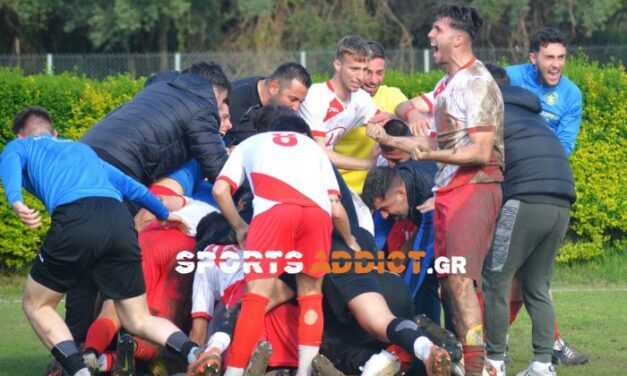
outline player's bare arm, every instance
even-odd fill
[[[331,206],[332,218],[334,227],[338,232],[343,239],[352,250],[356,252],[360,250],[361,248],[357,242],[351,231],[348,216],[344,208],[341,203],[339,196],[336,194],[330,194],[329,198],[331,202]]]
[[[412,154],[418,148],[422,150],[433,149],[436,147],[434,141],[431,137],[424,136],[404,137],[399,137],[388,135],[385,131],[383,127],[373,124],[367,124],[367,135],[379,143],[393,147]]]
[[[349,170],[368,170],[375,166],[374,160],[362,159],[346,156],[338,153],[326,146],[326,142],[324,137],[315,137],[316,142],[324,149],[332,163],[338,168]]]
[[[412,157],[419,160],[432,160],[438,162],[460,165],[461,166],[481,166],[489,163],[494,143],[495,135],[495,130],[490,131],[483,131],[471,133],[469,137],[471,141],[469,145],[458,148],[440,150],[428,149],[419,147],[412,152]]]
[[[232,198],[230,185],[226,182],[222,180],[217,180],[213,187],[213,195],[222,214],[236,233],[237,239],[239,244],[243,249],[248,229],[248,225],[239,214],[239,213]]]

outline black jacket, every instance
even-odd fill
[[[433,195],[432,190],[435,184],[435,175],[437,171],[437,166],[435,162],[431,161],[424,161],[408,160],[397,165],[397,170],[406,187],[409,210],[408,216],[414,223],[420,225],[422,217],[420,211],[415,208]]]
[[[89,145],[105,160],[119,168],[130,176],[147,185],[170,173],[192,158],[198,161],[206,177],[214,181],[227,158],[226,151],[219,132],[219,117],[216,101],[211,83],[202,77],[189,73],[165,72],[150,79],[145,88],[130,101],[110,113],[86,134],[81,141]]]
[[[503,202],[512,198],[530,201],[552,203],[551,199],[566,201],[566,205],[575,201],[575,195],[574,184],[569,162],[558,139],[540,115],[541,107],[539,100],[534,94],[523,88],[511,86],[501,88],[505,105],[504,135],[505,151],[505,173],[503,187]]]

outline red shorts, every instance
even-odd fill
[[[331,241],[332,222],[329,214],[319,207],[307,207],[291,204],[278,204],[265,212],[254,217],[250,225],[246,243],[246,250],[261,252],[261,258],[258,263],[261,270],[251,267],[249,271],[245,270],[245,280],[275,277],[283,273],[288,263],[302,262],[302,273],[315,278],[321,278],[325,273],[325,268],[318,265],[327,261],[329,256]],[[276,259],[270,258],[263,254],[267,251],[281,251],[285,255],[292,250],[300,253],[301,258],[291,258],[280,257]],[[246,261],[251,261],[250,256]],[[275,269],[271,268],[274,263]]]
[[[435,215],[434,219],[435,231],[435,241],[436,271],[439,277],[445,277],[450,274],[463,275],[473,279],[479,288],[481,283],[481,274],[484,260],[491,246],[496,224],[502,201],[502,193],[500,183],[483,183],[481,184],[465,184],[444,192],[437,191],[435,197]],[[438,268],[438,257],[445,257],[451,268],[448,272],[441,270],[446,268],[444,263],[439,263],[442,267]],[[454,268],[463,264],[464,268]]]

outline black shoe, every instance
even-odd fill
[[[554,348],[552,356],[552,364],[557,365],[573,366],[586,364],[590,359],[584,354],[580,352],[560,338],[558,338],[554,344]]]
[[[116,357],[113,367],[112,376],[133,376],[136,374],[134,353],[136,346],[135,339],[128,333],[121,331],[118,334]]]
[[[436,324],[424,314],[421,314],[414,317],[414,321],[418,326],[434,344],[446,350],[449,354],[453,363],[459,362],[463,357],[463,349],[461,344],[453,333]]]
[[[53,358],[48,365],[45,372],[45,376],[70,376],[63,368],[61,364],[55,359]]]

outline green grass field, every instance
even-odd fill
[[[589,263],[570,266],[560,266],[556,271],[553,294],[561,332],[564,338],[592,359],[586,366],[558,368],[558,374],[565,376],[612,376],[627,375],[627,254],[622,255],[614,254],[603,259]],[[38,340],[21,311],[20,300],[21,287],[24,277],[20,276],[0,276],[0,376],[19,375],[29,376],[41,375],[50,357]],[[525,368],[531,356],[530,330],[530,320],[524,310],[510,332],[510,347],[513,363],[508,369],[510,376]]]

